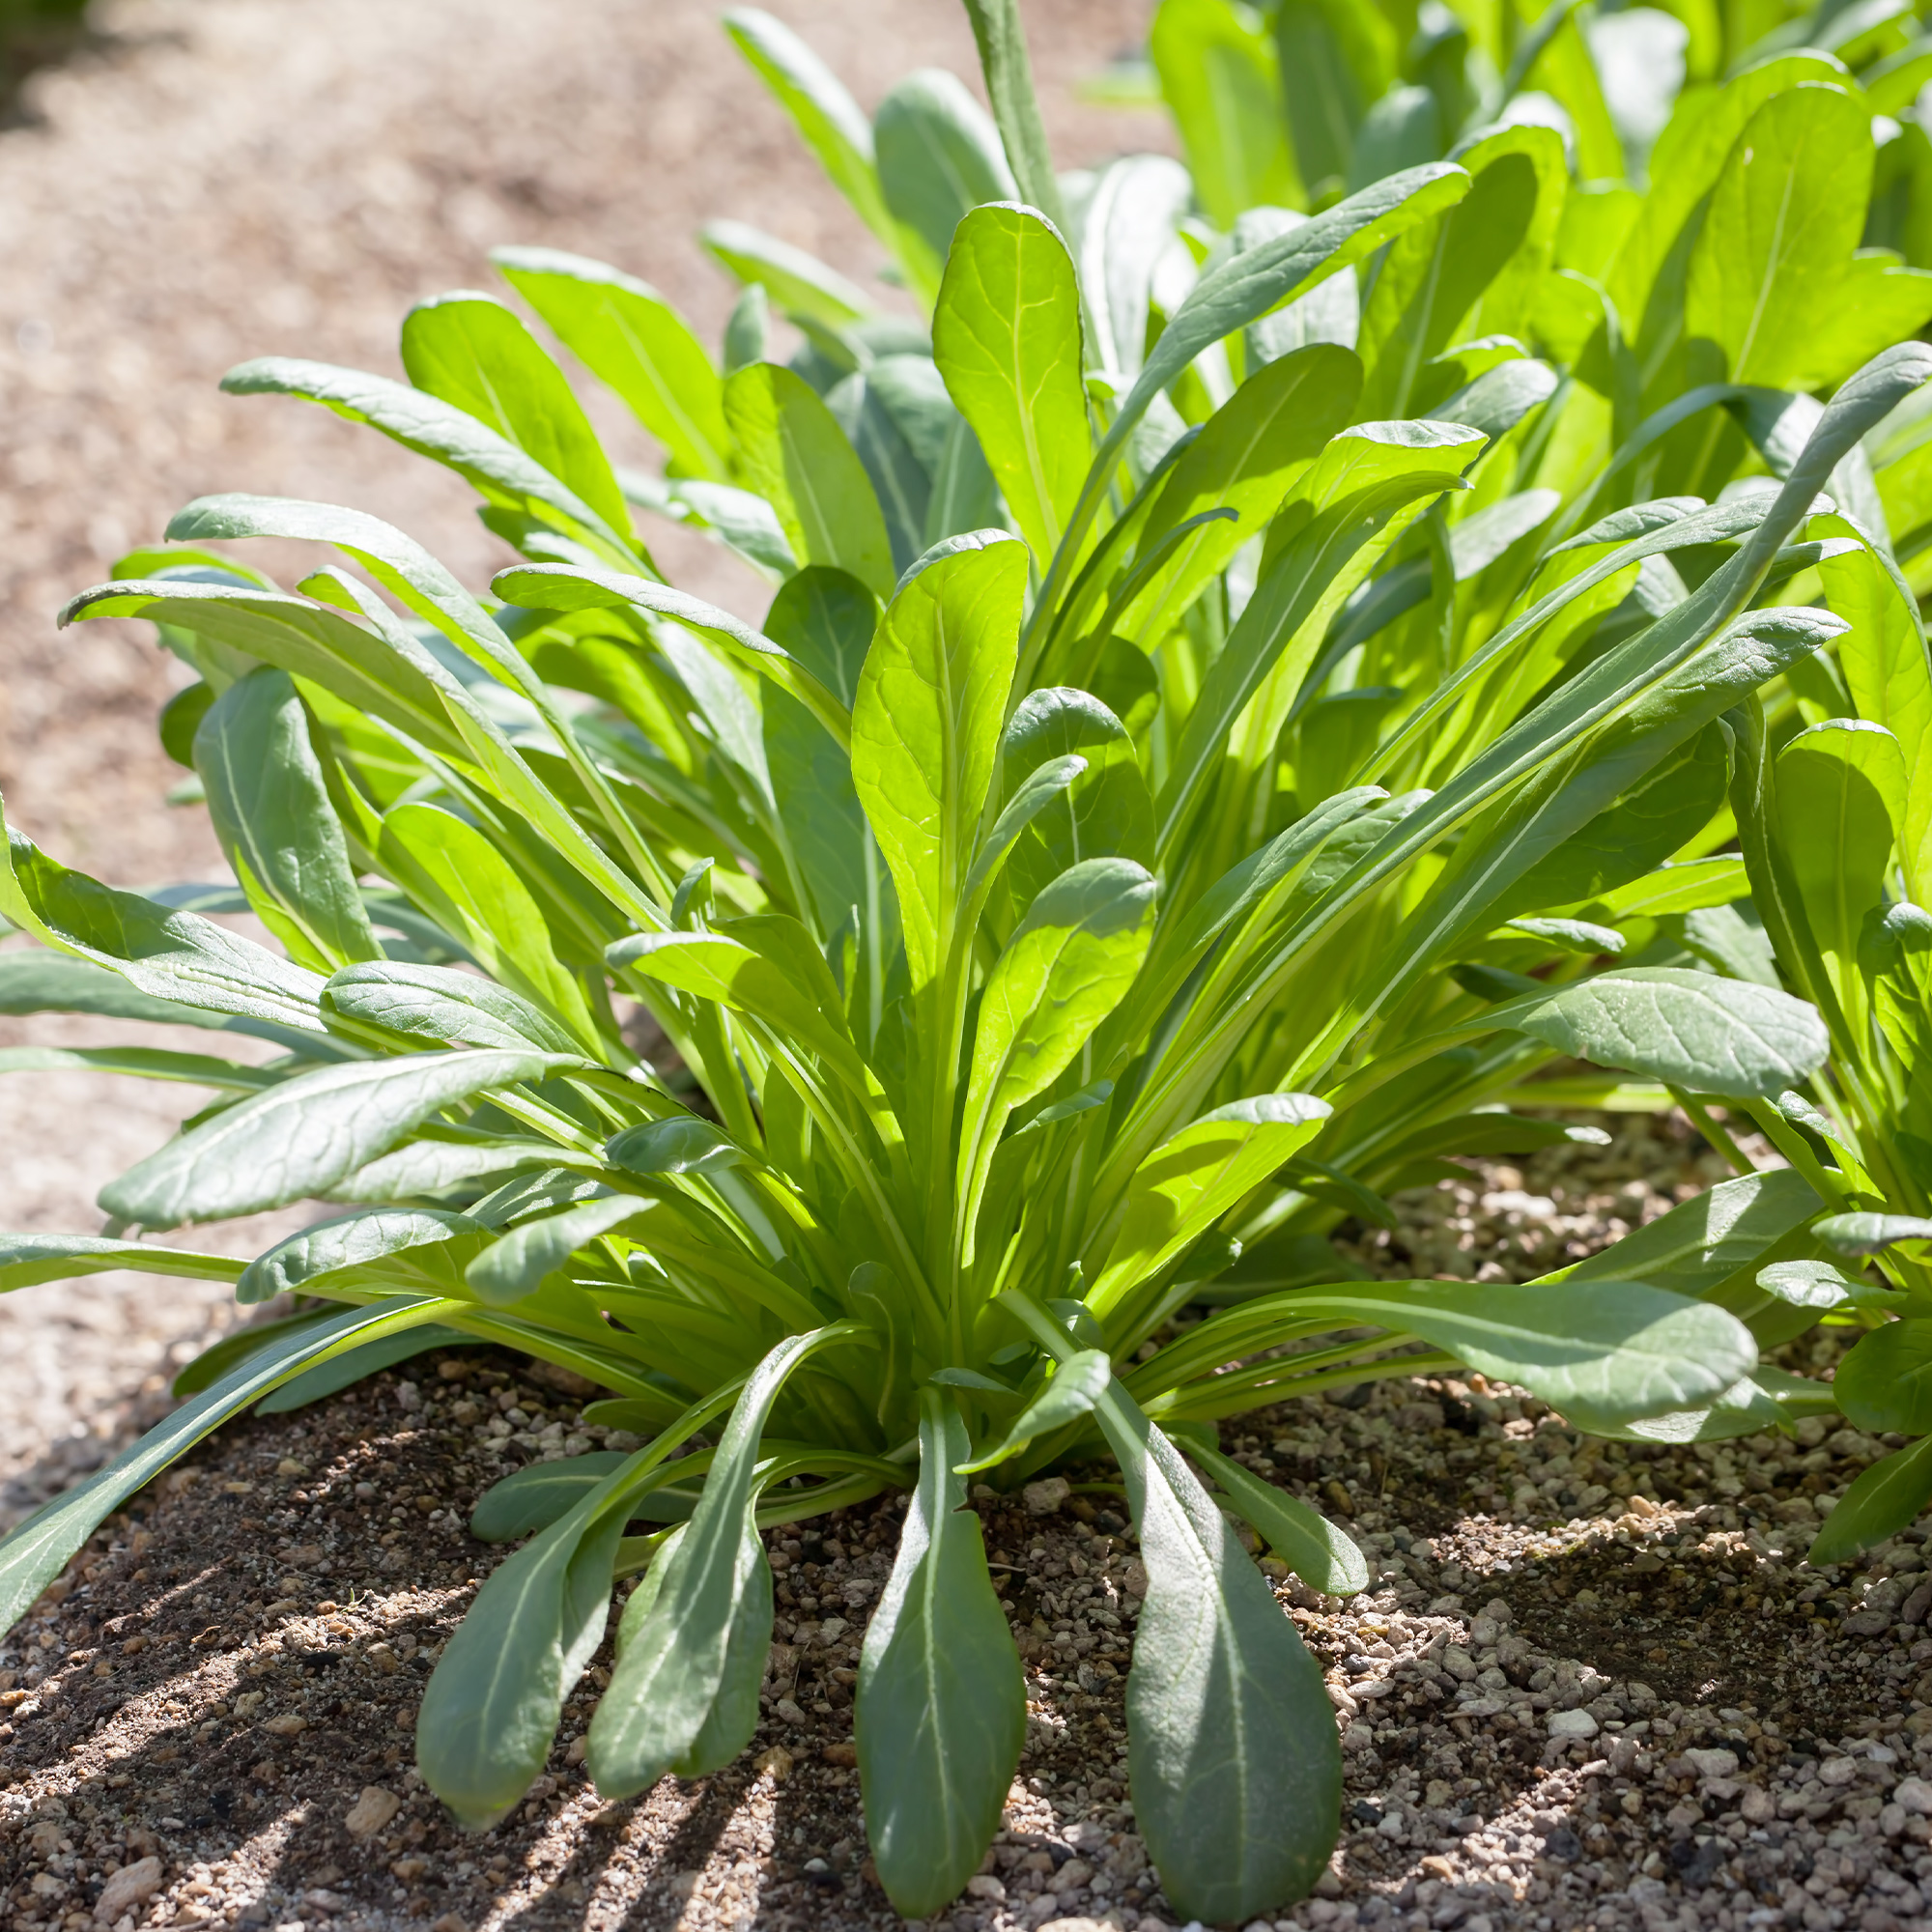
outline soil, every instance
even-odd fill
[[[850,1730],[850,1686],[867,1615],[890,1566],[902,1505],[889,1498],[769,1536],[780,1611],[762,1725],[751,1752],[719,1775],[606,1804],[586,1781],[580,1742],[610,1659],[601,1654],[567,1710],[548,1771],[511,1820],[474,1838],[457,1832],[411,1768],[412,1717],[438,1650],[501,1552],[467,1534],[475,1498],[509,1468],[630,1439],[582,1426],[575,1397],[509,1356],[478,1350],[425,1359],[303,1412],[235,1425],[114,1519],[1,1653],[0,1884],[21,1928],[194,1924],[407,1928],[882,1928],[895,1922],[868,1869]],[[1266,1558],[1280,1601],[1323,1666],[1346,1757],[1345,1833],[1327,1874],[1279,1926],[1463,1927],[1467,1932],[1782,1925],[1902,1932],[1932,1925],[1932,1552],[1917,1528],[1845,1570],[1811,1571],[1802,1555],[1835,1496],[1892,1441],[1823,1425],[1696,1449],[1591,1442],[1531,1398],[1474,1377],[1385,1382],[1333,1401],[1291,1403],[1224,1427],[1224,1449],[1345,1524],[1370,1554],[1374,1582],[1350,1601],[1314,1595]],[[975,1497],[1028,1670],[1029,1743],[988,1866],[932,1932],[1161,1931],[1178,1923],[1136,1835],[1124,1776],[1122,1692],[1143,1580],[1131,1532],[1101,1492]],[[1649,1219],[1714,1158],[1686,1133],[1640,1118],[1615,1122],[1608,1147],[1561,1149],[1471,1179],[1472,1251],[1495,1249],[1525,1193],[1575,1222],[1557,1260],[1595,1246],[1591,1202]],[[1405,1252],[1458,1204],[1449,1188],[1402,1200]],[[1797,1358],[1828,1371],[1839,1345],[1823,1333]]]

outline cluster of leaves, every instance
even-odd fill
[[[1335,1836],[1340,1759],[1319,1676],[1230,1520],[1244,1520],[1315,1588],[1361,1587],[1367,1567],[1346,1536],[1215,1447],[1213,1423],[1296,1395],[1459,1364],[1530,1387],[1584,1427],[1721,1435],[1831,1406],[1834,1391],[1758,1364],[1820,1315],[1879,1323],[1891,1304],[1821,1286],[1833,1217],[1866,1195],[1924,1208],[1906,1179],[1922,914],[1884,910],[1912,874],[1915,740],[1932,712],[1909,558],[1932,274],[1863,246],[1893,195],[1863,92],[1913,69],[1887,16],[1698,83],[1657,136],[1651,188],[1614,57],[1633,15],[1285,3],[1270,23],[1220,0],[1167,0],[1153,63],[1190,156],[1058,178],[1045,152],[1012,0],[971,0],[991,116],[952,77],[920,73],[869,117],[788,30],[755,12],[729,30],[887,253],[909,301],[882,310],[856,281],[743,223],[706,244],[744,287],[717,355],[650,286],[616,269],[533,247],[497,257],[507,286],[664,455],[661,473],[616,467],[518,309],[485,294],[439,297],[404,322],[406,381],[282,358],[249,363],[225,385],[300,398],[370,426],[475,488],[480,516],[520,557],[482,593],[465,587],[410,537],[349,509],[243,496],[200,499],[68,619],[139,617],[195,680],[166,708],[162,739],[195,774],[235,887],[111,890],[9,831],[0,911],[40,946],[0,953],[0,1009],[168,1020],[271,1040],[267,1064],[156,1049],[14,1049],[0,1065],[78,1065],[213,1088],[217,1097],[103,1194],[99,1237],[0,1236],[0,1289],[103,1267],[232,1279],[242,1302],[300,1299],[187,1372],[188,1401],[148,1439],[0,1544],[0,1619],[28,1605],[107,1511],[226,1416],[295,1406],[413,1351],[496,1341],[567,1366],[612,1391],[591,1416],[646,1439],[519,1474],[485,1497],[478,1535],[527,1539],[483,1590],[440,1662],[417,1728],[429,1782],[468,1823],[500,1817],[544,1765],[563,1701],[604,1638],[614,1581],[634,1576],[588,1761],[602,1790],[728,1762],[758,1719],[773,1596],[756,1530],[892,1491],[907,1496],[893,1578],[868,1631],[855,1706],[876,1865],[910,1914],[946,1902],[979,1865],[1019,1760],[1026,1702],[967,1482],[1009,1489],[1059,1463],[1112,1460],[1151,1579],[1129,1680],[1130,1773],[1138,1826],[1183,1912],[1240,1920],[1306,1890]],[[1522,1151],[1587,1131],[1550,1116],[1578,1101],[1754,1108],[1793,1145],[1793,1168],[1742,1176],[1587,1264],[1530,1286],[1364,1280],[1326,1237],[1341,1222],[1393,1223],[1387,1197],[1458,1155]],[[704,530],[775,586],[758,628],[663,580],[647,543],[651,516]],[[254,1259],[212,1257],[144,1237],[316,1197],[343,1209]],[[305,540],[337,554],[289,591],[216,544]],[[1845,1095],[1864,1107],[1856,1173],[1804,1139]],[[1903,874],[1875,846],[1865,782],[1887,802]],[[210,916],[252,911],[277,944],[258,946]]]

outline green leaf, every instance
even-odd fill
[[[1825,1310],[1842,1305],[1850,1298],[1858,1286],[1831,1264],[1817,1261],[1796,1261],[1772,1264],[1758,1271],[1756,1284],[1777,1298],[1798,1307]]]
[[[1354,414],[1362,379],[1361,363],[1350,350],[1320,342],[1276,358],[1249,377],[1184,450],[1151,509],[1138,545],[1143,556],[1190,519],[1214,506],[1234,509],[1238,521],[1218,520],[1198,526],[1172,554],[1121,617],[1116,628],[1151,645],[1161,639],[1239,548],[1262,531],[1301,471]]]
[[[1236,1462],[1191,1440],[1184,1440],[1184,1452],[1225,1491],[1236,1511],[1264,1537],[1270,1548],[1311,1588],[1334,1596],[1353,1595],[1368,1587],[1371,1578],[1366,1559],[1354,1542],[1306,1504],[1259,1478]]]
[[[1545,1279],[1576,1281],[1609,1277],[1639,1280],[1673,1293],[1699,1298],[1757,1261],[1777,1241],[1804,1225],[1821,1205],[1809,1183],[1794,1169],[1782,1168],[1723,1181],[1630,1233],[1595,1256]]]
[[[778,99],[831,178],[869,228],[890,245],[895,237],[881,193],[872,127],[848,91],[813,50],[786,25],[759,8],[736,8],[724,14],[724,29]]]
[[[1243,1921],[1305,1894],[1322,1869],[1335,1838],[1342,1777],[1336,1729],[1319,1669],[1228,1523],[1169,1440],[1116,1381],[1094,1410],[1124,1477],[1149,1578],[1127,1687],[1130,1779],[1137,1824],[1177,1911],[1210,1922]]]
[[[327,1293],[345,1288],[399,1290],[463,1297],[463,1267],[493,1238],[489,1227],[465,1215],[440,1209],[380,1208],[324,1220],[279,1241],[247,1265],[236,1286],[237,1300],[243,1304],[267,1302],[279,1295]]]
[[[0,1014],[22,1015],[47,1011],[91,1013],[113,1018],[220,1029],[226,1024],[225,1018],[207,1009],[137,992],[121,975],[69,953],[37,950],[0,952]]]
[[[1866,1334],[1840,1363],[1832,1385],[1838,1406],[1855,1426],[1875,1433],[1898,1433],[1916,1436],[1932,1434],[1932,1319],[1911,1318],[1888,1322]]]
[[[5,865],[0,867],[0,913],[48,945],[115,972],[141,996],[203,1011],[226,1014],[318,1036],[324,1032],[317,1006],[322,978],[204,919],[115,889],[59,865],[0,820],[9,839]],[[45,986],[44,967],[31,980]],[[88,993],[91,1011],[99,986]],[[161,1017],[146,1011],[127,1017]]]
[[[349,962],[383,956],[361,900],[340,823],[330,803],[320,763],[310,744],[306,715],[288,672],[265,666],[230,686],[206,712],[194,738],[194,761],[205,784],[211,816],[239,879],[264,923],[298,962],[326,972]]]
[[[366,423],[410,449],[453,469],[494,504],[524,514],[588,542],[613,560],[637,556],[628,535],[628,516],[614,525],[529,455],[465,410],[408,385],[360,372],[295,358],[264,357],[236,366],[221,380],[224,392],[235,394],[286,394],[316,402],[350,420]]]
[[[1153,1151],[1132,1175],[1119,1230],[1107,1251],[1106,1265],[1085,1298],[1089,1307],[1103,1317],[1121,1304],[1135,1285],[1161,1269],[1318,1133],[1331,1112],[1326,1103],[1308,1094],[1274,1094],[1235,1101],[1205,1114]]]
[[[499,1479],[480,1497],[470,1518],[469,1533],[484,1543],[508,1543],[555,1523],[599,1484],[631,1459],[617,1451],[599,1451],[529,1465]]]
[[[548,1051],[598,1051],[598,1033],[582,987],[559,959],[556,939],[528,885],[504,858],[497,842],[453,812],[425,801],[395,806],[383,819],[377,854],[388,875],[407,890],[412,901],[461,941],[486,971],[514,989],[507,1002],[495,1002],[498,1018],[518,1031],[511,1015],[532,1003],[543,1009],[547,1037],[564,1033],[574,1044]]]
[[[939,545],[895,594],[861,673],[852,714],[852,770],[859,797],[896,887],[912,985],[917,992],[941,967],[991,780],[1014,666],[1027,572],[1027,551],[1003,533],[989,531]]]
[[[1124,859],[1094,859],[1071,867],[1037,895],[991,969],[980,999],[959,1137],[958,1189],[961,1230],[971,1229],[996,1144],[1011,1110],[1044,1091],[1065,1068],[1127,990],[1146,956],[1153,920],[1156,881],[1144,867]]]
[[[1875,1254],[1899,1241],[1932,1239],[1932,1219],[1879,1212],[1861,1211],[1827,1215],[1813,1224],[1813,1231],[1833,1252],[1850,1258]]]
[[[769,1572],[753,1525],[757,1447],[773,1405],[790,1374],[816,1350],[853,1337],[857,1324],[837,1325],[788,1337],[768,1353],[749,1378],[721,1436],[699,1502],[665,1571],[648,1611],[634,1630],[627,1626],[625,1646],[589,1729],[588,1759],[600,1792],[614,1798],[644,1790],[674,1768],[684,1776],[698,1776],[729,1761],[750,1740],[758,1716],[756,1693],[769,1645],[772,1615]],[[718,1706],[733,1720],[724,1728],[710,1722]]]
[[[1035,1437],[1049,1435],[1092,1413],[1112,1380],[1112,1369],[1105,1350],[1090,1350],[1071,1356],[1060,1364],[1042,1390],[1014,1421],[1001,1443],[973,1460],[952,1464],[955,1473],[965,1475],[990,1468],[1020,1453]]]
[[[251,1321],[234,1329],[199,1352],[176,1375],[169,1391],[178,1400],[203,1391],[241,1363],[273,1342],[334,1318],[342,1311],[325,1306],[274,1320]]]
[[[522,450],[594,510],[603,523],[616,532],[628,529],[629,512],[607,457],[562,374],[511,311],[489,296],[460,290],[417,304],[404,319],[400,355],[413,386],[462,410]]]
[[[974,433],[1039,570],[1044,571],[1058,550],[1088,472],[1093,452],[1083,378],[1079,295],[1072,263],[1060,234],[1035,210],[1000,204],[976,208],[957,225],[934,314],[934,356],[950,394]]]
[[[269,1343],[95,1473],[20,1522],[0,1543],[0,1633],[13,1627],[104,1519],[201,1439],[285,1378],[333,1353],[431,1319],[440,1306],[433,1301],[344,1311]]]
[[[435,1042],[573,1055],[581,1051],[582,1043],[527,1000],[490,980],[445,968],[384,960],[346,967],[330,978],[321,997],[325,1011],[404,1036]]]
[[[830,565],[845,570],[882,597],[892,594],[895,580],[890,544],[876,497],[858,454],[824,403],[797,374],[779,365],[760,362],[736,372],[724,385],[724,410],[746,480],[771,502],[799,563]]]
[[[936,1388],[922,1395],[920,1480],[907,1511],[893,1572],[866,1633],[855,1702],[856,1733],[867,1828],[879,1879],[895,1908],[909,1916],[929,1916],[953,1898],[980,1865],[999,1824],[1026,1734],[1026,1689],[1012,1638],[988,1574],[980,1520],[965,1505],[965,1482],[954,1468],[969,1439],[951,1398]]]
[[[1892,265],[1881,256],[1858,256],[1875,162],[1868,106],[1835,87],[1801,85],[1766,100],[1747,124],[1719,180],[1690,258],[1684,310],[1685,333],[1718,346],[1731,381],[1783,390],[1832,386],[1888,345],[1912,334],[1932,311],[1932,274]]]
[[[1104,704],[1084,691],[1052,687],[1031,693],[1015,709],[1002,741],[1003,789],[1016,797],[1020,775],[1037,772],[1056,759],[1078,755],[1084,768],[1033,813],[1017,836],[1009,871],[1009,887],[1018,901],[1030,900],[1070,866],[1097,856],[1119,856],[1147,866],[1153,860],[1153,807],[1129,732]]]
[[[811,255],[740,221],[713,220],[699,230],[701,243],[741,284],[765,286],[773,301],[789,316],[838,331],[870,314],[871,305],[862,290]]]
[[[899,254],[916,291],[925,302],[933,299],[962,218],[981,203],[1017,201],[1019,193],[995,127],[975,99],[952,72],[924,68],[902,78],[880,101],[874,123],[879,183],[895,229]]]
[[[724,420],[722,384],[706,351],[672,306],[651,286],[603,263],[553,249],[501,246],[492,251],[492,261],[585,367],[609,385],[668,454],[674,474],[723,481],[728,479],[728,434]]]
[[[194,1127],[128,1171],[100,1192],[103,1209],[126,1222],[153,1229],[254,1212],[314,1195],[384,1152],[438,1112],[499,1088],[579,1063],[550,1054],[488,1050],[423,1054],[327,1066],[298,1076]]]
[[[237,1258],[166,1248],[106,1236],[79,1236],[35,1234],[0,1234],[0,1293],[96,1273],[125,1269],[137,1272],[231,1282],[237,1282],[248,1264]]]
[[[1058,223],[1062,221],[1059,187],[1035,90],[1019,0],[966,0],[981,71],[1005,154],[1018,183],[1020,195]]]
[[[1462,474],[1484,444],[1480,433],[1462,427],[1424,422],[1360,424],[1342,432],[1328,444],[1276,529],[1285,539],[1264,565],[1261,582],[1209,670],[1187,722],[1157,805],[1159,850],[1169,853],[1189,824],[1210,774],[1218,769],[1229,733],[1271,673],[1283,696],[1255,733],[1270,747],[1335,611],[1430,498],[1461,485]]]
[[[364,1344],[285,1382],[256,1406],[257,1414],[287,1413],[322,1401],[384,1369],[432,1350],[456,1346],[474,1346],[475,1338],[441,1324],[429,1324]]]
[[[1808,1078],[1828,1057],[1829,1037],[1813,1008],[1778,990],[1679,968],[1613,968],[1583,980],[1493,1009],[1483,1025],[1515,1028],[1566,1055],[1640,1073],[1699,1093],[1744,1098],[1774,1095]]]
[[[278,1072],[206,1056],[141,1048],[75,1049],[20,1047],[0,1049],[0,1071],[88,1070],[217,1087],[242,1093],[256,1092],[278,1083]]]
[[[1274,43],[1258,14],[1228,0],[1161,0],[1150,36],[1149,52],[1160,78],[1162,96],[1179,126],[1197,194],[1209,220],[1225,231],[1240,212],[1258,205],[1293,207],[1301,201],[1284,124]]]
[[[464,1271],[467,1284],[477,1299],[492,1307],[508,1307],[534,1293],[580,1249],[653,1208],[654,1203],[635,1195],[621,1194],[593,1199],[560,1213],[524,1222],[470,1261]]]
[[[1932,1500],[1932,1435],[1887,1457],[1862,1471],[1833,1507],[1807,1552],[1807,1562],[1818,1568],[1848,1562],[1915,1522]]]

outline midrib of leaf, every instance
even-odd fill
[[[832,561],[842,555],[815,487],[815,470],[807,461],[789,414],[781,404],[776,412],[776,426],[783,450],[782,474],[803,524],[809,514],[810,521],[807,546],[809,556],[821,556]]]
[[[1799,172],[1799,156],[1794,156],[1786,166],[1784,185],[1774,225],[1768,264],[1732,373],[1735,380],[1742,380],[1763,320],[1766,305],[1782,262],[1784,230]]]
[[[1009,338],[1014,395],[1019,406],[1020,427],[1029,477],[1045,527],[1049,557],[1058,551],[1062,538],[1057,510],[1047,485],[1033,406],[1039,389],[1027,390],[1021,340],[1022,324],[1029,309],[1043,304],[1019,301],[1009,326]],[[1024,231],[1015,231],[1012,242],[1015,272],[1014,285],[1016,293],[1023,286],[1022,270],[1025,249]],[[1043,371],[1038,387],[1044,387],[1045,375]],[[982,278],[981,293],[986,293]]]

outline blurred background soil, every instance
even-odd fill
[[[93,623],[61,633],[58,610],[196,495],[234,489],[352,504],[398,524],[478,586],[509,557],[474,520],[466,485],[366,430],[292,400],[221,396],[219,375],[253,355],[297,355],[400,376],[395,331],[409,303],[451,287],[490,287],[489,247],[533,242],[607,259],[655,283],[714,341],[736,290],[695,241],[701,220],[735,216],[861,274],[880,257],[724,36],[705,0],[107,0],[79,47],[26,81],[0,135],[0,781],[8,819],[65,862],[123,886],[226,876],[203,812],[163,804],[180,772],[159,752],[153,718],[179,679],[143,626]],[[229,1315],[222,1290],[120,1274],[0,1298],[0,1526],[101,1457],[109,1437],[164,1401],[165,1375]],[[202,1092],[66,1071],[7,1075],[0,1087],[0,1229],[87,1233],[100,1224],[94,1192],[203,1103]],[[1077,82],[1144,36],[1149,0],[1054,0],[1028,10],[1043,109],[1063,167],[1172,143],[1163,118],[1081,102]],[[904,71],[928,64],[975,76],[971,39],[959,0],[766,0],[826,57],[868,109]],[[700,539],[657,527],[653,553],[674,582],[756,617],[764,595]],[[130,1030],[89,1020],[0,1019],[0,1044],[107,1044]],[[248,1254],[304,1215],[294,1211],[199,1237]],[[620,460],[649,460],[643,437],[600,404]]]

